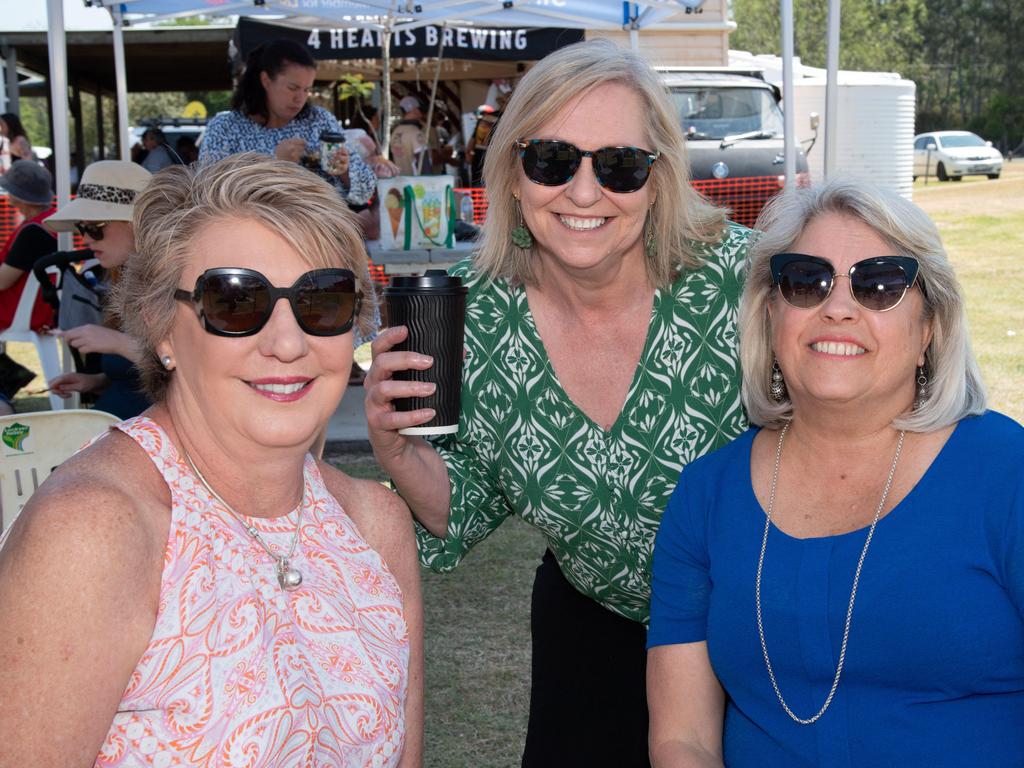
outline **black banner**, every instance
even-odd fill
[[[443,58],[485,61],[525,61],[538,60],[554,50],[584,40],[584,31],[580,29],[542,28],[483,28],[427,26],[393,33],[389,54],[394,58],[436,58],[443,37]],[[250,20],[244,17],[239,19],[235,37],[236,46],[244,59],[257,45],[276,39],[290,39],[306,47],[315,60],[381,59],[381,31],[356,27],[299,29]]]

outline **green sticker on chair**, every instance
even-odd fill
[[[29,436],[30,429],[28,426],[18,423],[14,423],[4,428],[0,437],[4,443],[13,449],[21,451],[25,440]]]

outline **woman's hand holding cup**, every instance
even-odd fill
[[[404,341],[409,334],[406,326],[396,326],[382,331],[371,344],[373,362],[364,382],[365,410],[369,431],[369,438],[379,461],[386,467],[389,459],[398,459],[416,440],[399,433],[399,430],[422,425],[435,417],[435,411],[429,407],[405,412],[397,410],[394,401],[398,399],[427,397],[435,391],[437,385],[433,382],[401,381],[392,378],[396,372],[411,370],[428,370],[433,364],[433,358],[413,351],[393,351],[394,346]]]
[[[333,151],[330,160],[330,174],[336,176],[343,176],[348,173],[350,162],[348,150],[343,147],[339,147]]]

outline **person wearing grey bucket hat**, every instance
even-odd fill
[[[0,178],[0,189],[7,193],[9,204],[22,216],[23,221],[11,234],[0,248],[0,331],[10,327],[19,303],[31,269],[36,260],[55,250],[56,240],[41,226],[41,222],[51,211],[51,175],[46,169],[31,161],[19,160]],[[32,378],[29,372],[4,354],[0,356],[0,380],[14,383],[0,391],[0,414],[11,412],[9,400],[19,388]],[[53,311],[38,296],[30,320],[30,328],[37,330],[53,323]]]

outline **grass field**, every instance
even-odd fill
[[[525,731],[529,689],[529,594],[533,572],[545,547],[541,536],[514,517],[489,539],[475,549],[456,572],[445,577],[424,573],[424,597],[426,612],[426,768],[510,768],[518,765]],[[938,223],[964,288],[974,343],[991,396],[991,406],[1024,422],[1024,203],[1024,161],[1008,164],[1001,180],[970,179],[957,183],[915,183],[914,198]],[[363,454],[332,453],[327,458],[353,475],[383,479],[371,456]],[[34,366],[31,346],[11,345],[14,356]],[[46,407],[45,399],[18,400],[18,408]]]

